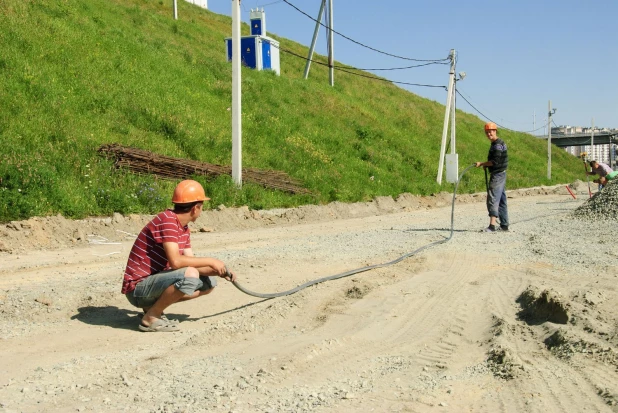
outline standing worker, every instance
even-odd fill
[[[603,187],[608,182],[607,176],[613,172],[613,171],[609,166],[604,163],[601,163],[594,160],[589,162],[591,168],[591,172],[586,172],[587,175],[597,175],[600,177],[592,181],[598,184],[598,190],[601,191]]]
[[[235,282],[235,273],[228,273],[224,263],[216,258],[195,257],[191,247],[189,223],[195,222],[202,212],[203,204],[208,199],[201,184],[193,180],[184,180],[176,186],[172,199],[174,207],[158,214],[142,229],[131,249],[124,275],[122,290],[130,303],[144,311],[139,327],[140,331],[153,332],[179,331],[178,321],[168,319],[162,312],[172,304],[182,301],[190,300],[210,293],[217,284],[216,275]]]
[[[507,146],[504,141],[497,136],[497,124],[490,122],[484,125],[485,134],[491,143],[486,162],[475,162],[477,168],[482,166],[490,173],[490,177],[487,190],[487,207],[490,219],[489,226],[482,231],[487,232],[495,232],[498,217],[501,231],[509,231],[509,222],[507,206],[507,199],[505,190],[506,182],[506,172],[508,165],[508,159]]]

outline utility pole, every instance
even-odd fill
[[[308,76],[315,47],[321,23],[323,16],[326,0],[322,0],[321,3],[315,28],[311,44],[309,51],[306,65],[304,75],[304,79],[308,79]]]
[[[176,21],[178,19],[178,15],[177,0],[173,0],[173,16]]]
[[[535,111],[533,111],[533,131],[536,131],[536,126],[535,126],[536,124]]]
[[[592,155],[594,150],[594,118],[592,118],[591,125],[591,141],[590,156],[590,160],[594,160],[595,159]]]
[[[551,180],[551,125],[552,119],[551,121],[552,114],[556,113],[556,108],[552,109],[551,106],[551,99],[548,103],[548,121],[547,125],[548,131],[548,165],[547,176],[548,180]]]
[[[438,168],[437,183],[441,185],[446,147],[449,117],[450,114],[454,91],[455,77],[456,53],[455,49],[451,49],[449,57],[451,64],[449,75],[449,82],[447,90],[447,102],[446,104],[444,121],[439,162]]]
[[[454,86],[452,93],[451,102],[452,100],[451,109],[451,136],[450,143],[451,155],[456,155],[456,83],[458,79],[455,79]],[[447,171],[447,183],[448,181],[448,169]]]
[[[329,0],[329,9],[328,13],[329,17],[329,28],[328,32],[329,36],[328,40],[329,46],[329,54],[328,58],[329,66],[329,73],[330,85],[334,87],[334,50],[333,27],[333,0]]]
[[[240,4],[241,0],[232,0],[232,177],[234,182],[240,187],[242,184],[242,134],[241,111],[241,19]]]

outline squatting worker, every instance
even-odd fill
[[[225,263],[217,259],[204,257],[195,257],[191,247],[189,223],[196,221],[202,211],[204,201],[208,200],[202,186],[194,180],[186,180],[179,183],[174,190],[172,201],[175,209],[169,209],[158,214],[143,228],[135,241],[130,253],[124,275],[122,290],[131,304],[143,309],[144,313],[139,326],[140,330],[150,332],[175,331],[179,330],[177,321],[168,319],[162,312],[171,304],[196,298],[210,293],[217,284],[216,275],[235,282],[236,276],[232,271],[228,277]]]
[[[599,192],[608,181],[607,176],[613,172],[614,172],[607,164],[599,162],[593,160],[589,162],[590,168],[591,166],[591,171],[586,173],[588,175],[597,175],[600,177],[592,182],[599,184]]]
[[[487,207],[490,219],[489,226],[482,231],[487,232],[496,232],[497,219],[499,219],[500,229],[503,231],[509,231],[509,222],[507,204],[507,199],[505,190],[506,182],[506,172],[508,165],[508,159],[507,146],[504,141],[497,136],[497,124],[490,122],[485,124],[484,128],[486,137],[490,140],[491,144],[486,162],[475,162],[477,168],[482,166],[488,170],[490,174],[490,178],[488,186]]]

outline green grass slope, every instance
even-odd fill
[[[231,64],[226,61],[224,38],[231,34],[231,19],[179,1],[179,20],[173,20],[170,1],[124,0],[2,0],[0,10],[0,222],[58,214],[73,218],[120,213],[153,213],[168,206],[175,182],[113,169],[112,163],[95,152],[101,144],[113,143],[140,148],[165,155],[225,165],[231,165]],[[328,68],[313,64],[310,79],[302,80],[304,60],[281,52],[281,76],[243,68],[243,167],[280,170],[301,181],[314,195],[297,196],[248,184],[236,189],[229,176],[203,182],[213,205],[246,206],[257,209],[316,203],[366,201],[381,195],[426,194],[453,190],[453,184],[438,186],[435,182],[445,106],[403,90],[392,84],[337,72],[335,88],[328,85]],[[546,144],[526,134],[499,132],[510,148],[509,189],[569,182],[580,176],[581,163],[561,150],[554,149],[552,182],[546,179]],[[489,144],[482,131],[482,120],[460,111],[457,115],[457,142],[461,169],[475,161],[485,159]],[[460,186],[461,193],[485,191],[484,174],[475,169],[466,175]],[[307,47],[278,37],[282,47],[306,56]]]

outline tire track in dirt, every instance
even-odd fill
[[[338,376],[337,371],[355,370],[363,372],[374,380],[382,382],[379,386],[387,388],[386,379],[394,374],[405,374],[416,380],[414,371],[420,372],[430,366],[432,374],[447,369],[450,360],[460,344],[476,346],[474,338],[464,338],[463,333],[469,324],[467,316],[453,316],[444,309],[459,308],[471,297],[466,293],[462,293],[462,286],[467,285],[475,272],[474,267],[460,266],[455,256],[441,258],[441,269],[418,274],[372,293],[345,309],[343,314],[332,316],[324,327],[313,331],[313,335],[326,331],[337,332],[337,345],[326,350],[325,346],[306,349],[319,355],[318,362],[312,359],[297,361],[295,367],[304,371],[305,376],[310,369],[322,370],[325,365]],[[414,293],[401,295],[401,290]],[[471,363],[476,364],[480,360],[475,360]],[[351,323],[352,319],[361,321]],[[346,363],[341,364],[342,357]]]

